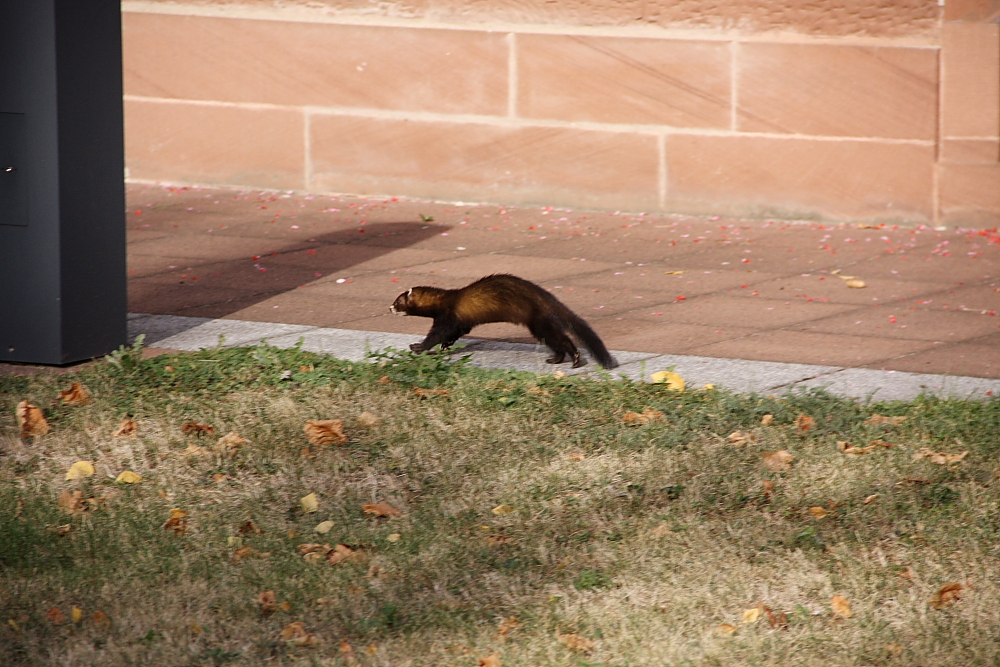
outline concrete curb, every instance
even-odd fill
[[[738,392],[781,393],[792,390],[822,387],[835,394],[862,399],[881,400],[911,400],[922,393],[959,398],[982,398],[1000,394],[1000,380],[970,377],[923,374],[867,369],[622,351],[611,351],[621,365],[610,374],[614,377],[625,376],[634,380],[648,380],[651,373],[672,368],[693,388],[708,384]],[[392,347],[405,349],[410,343],[421,340],[422,336],[285,324],[163,315],[131,314],[129,318],[129,341],[144,333],[146,346],[191,351],[219,346],[234,347],[265,342],[280,348],[292,347],[301,339],[305,350],[355,361],[364,360],[367,352]],[[555,367],[545,363],[546,349],[540,345],[461,339],[467,346],[461,353],[472,355],[472,365],[486,368],[513,369],[541,373],[552,373],[558,370],[568,374],[596,375],[604,371],[592,364],[580,369],[569,369],[566,364]]]

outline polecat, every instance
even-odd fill
[[[508,322],[526,326],[534,337],[552,350],[553,356],[545,361],[555,364],[563,362],[567,355],[572,358],[574,369],[585,364],[574,342],[567,334],[572,333],[583,343],[602,367],[610,369],[618,365],[594,330],[554,296],[534,283],[509,274],[495,274],[480,279],[462,288],[450,290],[427,286],[416,286],[399,295],[389,309],[399,315],[413,315],[433,318],[434,322],[425,340],[410,346],[411,351],[422,352],[440,344],[444,350],[476,326],[487,323]]]

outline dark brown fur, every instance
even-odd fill
[[[450,290],[427,286],[417,286],[399,295],[389,310],[397,314],[430,317],[435,321],[423,342],[410,345],[411,351],[422,352],[440,344],[444,350],[477,325],[495,322],[508,322],[526,326],[534,337],[552,350],[553,356],[546,360],[550,363],[562,363],[568,355],[576,368],[585,364],[579,351],[568,334],[572,333],[584,344],[601,366],[610,369],[618,365],[599,337],[588,324],[547,291],[531,282],[509,274],[495,274],[480,279],[463,288]]]

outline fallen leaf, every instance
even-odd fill
[[[487,656],[480,658],[478,662],[478,667],[501,667],[501,662],[500,657],[498,652],[495,652]]]
[[[309,633],[305,630],[304,624],[299,620],[286,626],[279,632],[279,639],[289,645],[298,646],[313,647],[318,645],[323,642],[317,635]]]
[[[72,531],[72,524],[64,524],[59,526],[55,530],[56,534],[62,537],[68,534]]]
[[[969,451],[967,450],[959,454],[948,454],[939,452],[935,452],[927,448],[922,448],[914,457],[915,461],[926,457],[932,463],[939,465],[950,465],[959,463],[968,455]]]
[[[37,437],[42,436],[50,432],[51,428],[44,416],[41,409],[25,400],[17,404],[16,411],[17,420],[20,428],[20,436],[22,439],[30,437]]]
[[[337,544],[331,551],[327,553],[326,558],[331,565],[335,565],[352,556],[357,552],[342,544]]]
[[[809,512],[814,518],[819,519],[826,517],[828,513],[826,509],[820,506],[815,506],[808,509]]]
[[[676,271],[668,271],[664,272],[664,275],[683,275],[684,271],[680,270]]]
[[[418,397],[425,398],[437,396],[449,396],[451,391],[447,388],[441,388],[427,389],[418,387],[414,387],[414,392]]]
[[[211,451],[205,448],[191,444],[189,444],[187,448],[181,452],[177,452],[178,455],[189,457],[204,457],[212,455]]]
[[[141,475],[127,469],[118,475],[115,480],[116,482],[132,484],[140,483],[143,479]]]
[[[557,639],[569,649],[576,652],[587,653],[593,650],[595,646],[595,642],[590,639],[574,633],[563,634],[561,635],[557,634]]]
[[[576,453],[571,453],[567,455],[567,459],[574,461],[582,461],[586,458],[583,453],[575,452]]]
[[[74,382],[68,390],[59,391],[59,398],[65,405],[86,405],[90,400],[90,394],[80,383]]]
[[[661,539],[671,533],[669,527],[665,524],[662,523],[653,528],[651,532],[652,536]]]
[[[380,421],[379,417],[372,413],[367,411],[360,413],[356,419],[357,425],[367,428],[371,428],[377,425]]]
[[[335,525],[333,521],[327,520],[318,524],[314,529],[316,533],[323,534],[328,533],[333,527]]]
[[[311,493],[299,499],[302,511],[306,513],[315,513],[318,509],[318,499],[315,493]]]
[[[787,615],[784,611],[777,615],[765,604],[764,609],[768,617],[769,624],[775,629],[788,629]]]
[[[515,537],[502,533],[487,535],[486,539],[489,545],[496,547],[511,544],[515,541]]]
[[[780,472],[790,470],[791,464],[795,457],[785,450],[779,450],[777,451],[768,451],[762,452],[763,462],[766,467],[773,472]]]
[[[839,451],[844,454],[851,457],[864,455],[869,453],[875,449],[877,445],[873,444],[866,447],[857,447],[851,446],[847,441],[837,441],[837,446]]]
[[[261,552],[250,546],[244,546],[235,550],[231,557],[231,562],[238,564],[245,560],[253,558],[266,558],[270,556],[270,552]]]
[[[831,607],[835,616],[839,616],[845,618],[850,618],[853,614],[849,601],[844,597],[840,595],[834,595],[831,600]]]
[[[815,428],[815,422],[813,418],[804,414],[800,414],[796,420],[796,427],[799,432],[807,432]]]
[[[66,480],[74,480],[93,476],[95,472],[93,464],[89,461],[79,461],[71,465],[65,477]]]
[[[66,618],[62,611],[57,607],[52,607],[46,612],[46,616],[52,625],[61,625],[66,622]]]
[[[73,606],[71,610],[71,619],[74,624],[78,624],[82,621],[83,613],[82,609],[77,607]]]
[[[850,288],[860,289],[866,287],[866,283],[860,279],[855,278],[846,280],[845,285]]]
[[[773,414],[766,414],[762,416],[760,423],[765,426],[769,425],[773,422],[774,416]]]
[[[680,392],[684,391],[685,387],[685,380],[679,374],[669,371],[660,371],[651,375],[652,382],[655,384],[665,384],[668,390]]]
[[[187,526],[187,521],[188,511],[175,508],[170,510],[170,516],[163,526],[163,530],[170,530],[178,535],[182,535],[185,533]]]
[[[391,383],[391,379],[387,376],[381,376],[377,382],[379,384],[389,384]]]
[[[518,629],[523,626],[516,616],[510,616],[502,619],[498,627],[497,638],[500,641],[506,641],[510,633]]]
[[[769,499],[773,496],[775,488],[773,481],[769,480],[762,480],[761,485],[762,483],[763,493],[765,498]]]
[[[105,631],[110,631],[112,626],[111,618],[104,612],[99,610],[94,612],[92,618],[94,625],[98,630]]]
[[[131,419],[125,418],[127,419],[122,420],[117,429],[112,433],[112,437],[116,438],[125,437],[135,437],[137,432],[137,423]]]
[[[640,413],[632,411],[625,412],[623,416],[623,420],[626,424],[633,425],[645,425],[662,421],[663,415],[661,411],[647,408],[644,412]]]
[[[303,430],[310,443],[316,446],[324,446],[344,444],[348,442],[348,438],[343,429],[343,421],[339,419],[331,419],[329,420],[308,420],[304,426]]]
[[[726,623],[725,623],[718,626],[714,629],[715,633],[722,636],[730,636],[735,633],[737,629],[736,626]]]
[[[339,652],[342,660],[349,666],[357,664],[357,661],[354,650],[350,643],[343,639],[342,638],[339,648]]]
[[[396,508],[383,501],[375,504],[366,504],[362,506],[363,512],[378,517],[396,517],[401,516],[401,512]]]
[[[278,605],[275,594],[273,590],[267,590],[258,594],[257,601],[262,615],[267,616],[277,611]]]
[[[880,494],[876,493],[868,496],[864,499],[863,504],[864,505],[868,505],[875,501],[879,496],[879,495]]]
[[[930,601],[930,605],[936,609],[942,609],[950,607],[960,600],[963,588],[963,585],[957,582],[952,582],[944,585],[937,591]]]
[[[201,424],[194,422],[189,422],[182,425],[181,429],[183,433],[188,434],[192,433],[199,436],[204,435],[208,435],[214,433],[214,428],[208,425]]]
[[[735,447],[741,447],[747,444],[757,442],[753,435],[748,432],[740,431],[736,431],[727,436],[728,442]]]
[[[874,425],[887,425],[896,426],[909,419],[905,416],[883,416],[879,414],[874,414],[864,421],[865,424]]]
[[[212,478],[214,483],[219,484],[228,479],[227,475],[220,473],[213,473]]]
[[[505,504],[501,504],[491,510],[494,515],[501,516],[513,513],[515,511],[513,507]]]
[[[65,511],[70,514],[74,514],[86,511],[89,507],[80,490],[72,491],[66,490],[60,496],[57,503]]]
[[[297,549],[303,557],[309,556],[314,554],[318,554],[317,559],[306,559],[309,560],[320,560],[326,557],[327,554],[334,549],[328,544],[308,543],[297,545]]]
[[[235,432],[231,432],[217,440],[215,448],[216,451],[226,457],[232,457],[236,455],[241,448],[249,445],[249,442]]]
[[[263,530],[258,527],[254,522],[248,520],[241,525],[238,530],[238,534],[243,535],[259,534],[263,534]]]
[[[391,542],[395,542],[399,541],[401,537],[401,533],[392,533],[387,536],[387,541]]]
[[[898,644],[885,644],[883,648],[889,656],[894,656],[899,655],[902,651],[903,647]]]
[[[742,617],[742,622],[745,624],[754,624],[759,618],[763,608],[761,604],[756,607],[751,609],[744,610]]]

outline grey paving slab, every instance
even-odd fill
[[[610,372],[612,378],[624,376],[637,381],[648,381],[654,372],[671,369],[681,375],[690,387],[697,388],[708,384],[738,392],[777,393],[821,387],[835,394],[867,400],[910,400],[923,393],[964,398],[1000,395],[1000,380],[970,377],[923,374],[815,365],[622,351],[611,351],[622,365]],[[222,335],[226,347],[258,344],[262,339],[277,347],[290,348],[302,340],[304,349],[354,361],[362,361],[369,352],[391,347],[405,349],[423,336],[272,323],[159,315],[136,315],[129,318],[130,338],[145,332],[147,346],[193,351],[218,345]],[[460,339],[466,347],[455,354],[471,354],[471,364],[479,367],[517,370],[541,373],[563,372],[567,374],[599,376],[606,372],[593,362],[574,370],[567,363],[556,366],[545,363],[549,351],[543,345]]]
[[[995,395],[1000,396],[1000,380],[959,376],[936,375],[868,369],[842,369],[791,385],[791,389],[821,387],[832,393],[881,401],[910,400],[923,393],[945,397],[964,398],[984,398]]]

